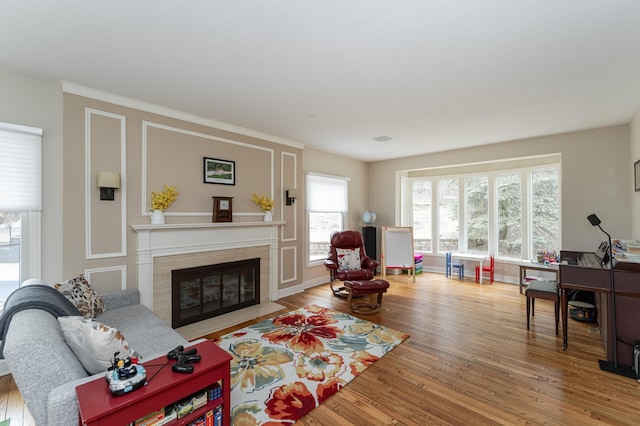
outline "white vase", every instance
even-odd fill
[[[265,222],[269,222],[273,221],[273,212],[271,211],[265,211],[264,214],[264,220]]]
[[[156,225],[166,224],[165,223],[165,218],[162,210],[155,210],[149,209],[148,214],[151,220],[151,224]]]

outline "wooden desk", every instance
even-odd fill
[[[559,267],[557,263],[546,265],[541,263],[527,262],[523,262],[519,264],[520,279],[519,284],[519,290],[520,294],[523,294],[523,288],[527,270],[533,270],[537,271],[550,272],[555,274],[555,280],[558,284],[559,280]]]
[[[452,259],[455,258],[466,260],[478,261],[479,263],[480,270],[482,271],[483,264],[484,260],[488,258],[488,256],[484,255],[477,254],[461,253],[452,253]],[[479,283],[482,284],[483,282],[483,275],[481,272],[479,279]]]
[[[204,341],[194,346],[201,357],[201,362],[193,364],[195,371],[191,374],[174,373],[170,367],[176,361],[170,361],[164,356],[144,362],[148,383],[143,387],[121,396],[111,396],[106,380],[102,377],[76,387],[81,425],[122,425],[127,424],[168,405],[170,405],[183,399],[222,380],[222,397],[210,402],[205,406],[182,418],[169,424],[186,424],[222,404],[223,410],[223,425],[230,425],[230,366],[231,356],[211,341]],[[161,367],[162,371],[155,375]]]

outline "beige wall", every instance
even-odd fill
[[[95,216],[89,231],[96,236],[90,247],[93,252],[111,252],[121,247],[120,231],[123,225],[117,217],[122,206],[122,194],[126,191],[126,225],[148,223],[142,212],[142,120],[157,122],[211,136],[274,149],[274,193],[279,202],[284,188],[295,187],[299,197],[294,208],[276,206],[276,217],[287,221],[281,241],[284,257],[281,289],[327,278],[324,266],[307,267],[304,198],[304,172],[310,171],[349,177],[350,204],[347,228],[358,229],[362,226],[361,212],[370,208],[378,214],[376,226],[396,224],[396,171],[561,152],[563,169],[562,237],[564,249],[579,249],[591,247],[603,236],[586,222],[586,215],[597,213],[613,236],[640,239],[640,193],[633,192],[632,164],[640,158],[640,113],[627,125],[510,142],[369,164],[310,148],[300,149],[218,129],[80,97],[73,96],[64,115],[65,142],[63,146],[63,94],[60,86],[0,70],[0,121],[43,128],[42,279],[51,282],[85,270],[98,270],[91,280],[101,289],[120,287],[123,274],[127,287],[135,287],[135,242],[130,231],[126,230],[127,256],[86,260],[85,205],[85,180],[92,179],[100,168],[119,170],[122,152],[119,137],[120,114],[125,117],[126,133],[126,190],[117,190],[115,202],[100,202],[97,198],[97,187],[91,182],[91,210]],[[181,164],[180,169],[168,167],[166,175],[153,168],[146,194],[161,187],[165,178],[169,184],[179,183],[183,192],[169,213],[206,209],[211,195],[234,195],[234,212],[247,214],[237,220],[253,220],[257,212],[247,200],[248,191],[266,192],[261,174],[246,173],[246,167],[239,168],[238,178],[242,180],[242,195],[220,185],[204,185],[196,176],[202,167],[195,156],[195,166]],[[94,142],[107,135],[112,138],[95,145],[91,156],[92,176],[85,177],[84,140],[85,105],[117,116],[95,115]],[[186,144],[191,155],[198,154],[198,138],[181,134],[175,141]],[[206,217],[168,216],[168,221],[203,221]],[[162,153],[159,161],[168,163],[179,156],[172,152]],[[171,136],[158,134],[156,140],[170,142]],[[224,158],[214,147],[213,158]],[[181,179],[193,179],[193,185]],[[216,146],[207,140],[203,145]],[[186,177],[193,170],[195,175]]]
[[[629,236],[631,239],[640,240],[640,192],[634,192],[635,184],[634,180],[635,176],[632,172],[630,177],[632,189],[630,207],[631,227]],[[640,109],[633,119],[630,125],[630,130],[631,134],[630,139],[630,157],[628,161],[629,168],[633,168],[635,162],[640,160]]]
[[[213,201],[212,196],[232,197],[233,221],[263,221],[263,212],[251,200],[252,192],[275,197],[274,220],[286,220],[281,233],[280,252],[282,269],[279,273],[282,288],[299,285],[302,266],[301,233],[302,202],[285,207],[283,197],[285,188],[297,188],[302,180],[302,147],[289,146],[131,107],[125,98],[121,104],[64,93],[64,205],[63,276],[71,276],[84,271],[91,275],[90,280],[100,292],[113,291],[125,287],[137,287],[136,258],[136,235],[129,225],[150,223],[146,212],[151,206],[151,191],[161,191],[164,185],[177,185],[179,193],[177,200],[165,211],[167,223],[211,222]],[[235,161],[235,185],[205,184],[203,174],[203,157]],[[122,188],[116,190],[115,201],[100,201],[96,175],[100,171],[119,172],[122,177]]]
[[[62,146],[63,142],[62,105],[62,94],[59,85],[53,84],[22,76],[0,69],[0,121],[43,129],[42,159],[43,191],[43,204],[41,233],[42,237],[41,258],[41,276],[37,277],[49,282],[60,279],[62,275],[62,244],[63,238],[62,223],[63,217],[62,208],[63,196],[62,173]],[[21,277],[26,279],[35,277]]]
[[[603,222],[603,226],[613,237],[628,238],[630,234],[631,169],[628,165],[629,143],[629,124],[612,127],[501,143],[466,149],[448,151],[408,158],[370,163],[369,182],[370,205],[378,217],[378,225],[398,225],[397,208],[398,180],[396,176],[398,171],[423,168],[464,164],[555,153],[560,153],[562,160],[562,212],[562,248],[568,250],[584,250],[595,249],[596,243],[606,237],[598,229],[591,226],[585,218],[595,212]],[[517,273],[517,267],[500,271],[514,277]],[[425,268],[431,263],[440,263],[440,259],[425,259]]]
[[[312,172],[349,178],[348,190],[349,194],[349,212],[346,219],[345,229],[358,230],[364,225],[361,219],[362,213],[369,209],[368,176],[368,163],[340,156],[327,152],[307,147],[304,151],[302,166],[305,173]],[[305,261],[304,282],[315,283],[328,280],[328,273],[325,267],[321,265],[307,265],[306,260],[308,256],[305,243],[304,257]],[[305,231],[304,240],[308,242],[308,236]],[[306,214],[305,217],[305,226],[306,230]]]

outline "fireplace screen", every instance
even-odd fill
[[[250,306],[259,304],[259,296],[260,258],[177,270],[172,270],[172,326],[176,328]]]

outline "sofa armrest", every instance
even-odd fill
[[[326,259],[324,262],[324,266],[329,269],[337,270],[338,266],[338,264],[334,261],[330,259]]]
[[[56,318],[49,313],[38,309],[26,309],[13,315],[5,340],[4,354],[11,373],[36,424],[45,425],[56,420],[47,416],[47,400],[51,391],[62,383],[76,381],[87,377],[87,373],[65,341]]]
[[[361,267],[364,269],[373,269],[378,267],[379,265],[378,261],[374,259],[370,258],[365,258],[367,259],[363,259]]]
[[[76,390],[76,387],[82,384],[99,378],[104,377],[104,373],[95,375],[65,383],[53,389],[49,394],[47,400],[47,422],[49,426],[79,425],[79,409]],[[105,380],[105,387],[108,385]]]
[[[127,290],[118,291],[102,294],[100,295],[105,303],[106,310],[110,310],[122,307],[127,306],[135,305],[140,303],[140,294],[138,289],[125,289]]]

